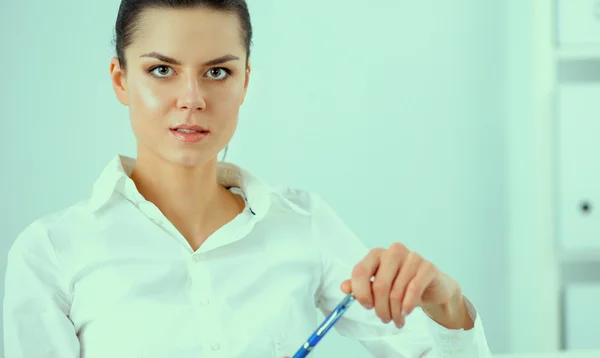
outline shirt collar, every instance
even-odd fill
[[[91,211],[96,212],[105,206],[115,193],[121,194],[126,198],[133,201],[140,200],[144,200],[135,187],[135,185],[129,177],[133,170],[136,159],[122,155],[116,155],[103,170],[94,185],[90,199]],[[254,215],[258,218],[262,218],[268,210],[270,205],[270,195],[273,191],[273,188],[262,181],[245,170],[231,163],[225,162],[218,162],[217,167],[217,179],[220,184],[226,187],[238,187],[242,190],[250,208]]]

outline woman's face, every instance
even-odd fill
[[[169,10],[152,10],[141,13],[133,42],[125,51],[127,67],[124,73],[115,57],[111,64],[113,86],[120,102],[129,107],[132,128],[137,139],[138,158],[148,157],[186,166],[197,166],[216,159],[217,155],[229,142],[235,132],[240,107],[244,101],[251,67],[246,66],[246,50],[241,40],[240,25],[237,15],[203,9]]]

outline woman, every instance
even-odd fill
[[[73,206],[33,222],[17,239],[9,253],[4,304],[5,358],[27,357],[88,358],[127,357],[280,357],[293,354],[318,324],[315,307],[326,314],[348,293],[353,291],[358,301],[335,326],[340,333],[359,341],[376,357],[412,357],[429,356],[490,357],[479,314],[463,295],[459,284],[419,255],[399,243],[368,251],[321,198],[305,191],[267,185],[243,169],[216,159],[233,136],[249,82],[252,29],[245,0],[122,0],[116,25],[116,56],[109,67],[116,98],[130,110],[131,124],[137,140],[137,159],[117,156],[100,175],[89,198]]]

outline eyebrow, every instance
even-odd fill
[[[144,54],[139,57],[146,57],[155,58],[163,62],[169,63],[175,65],[181,65],[181,62],[175,59],[159,53],[157,52],[152,52]],[[202,66],[213,66],[225,63],[231,61],[239,60],[239,57],[229,54],[224,56],[208,61],[202,64]]]

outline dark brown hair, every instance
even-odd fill
[[[145,10],[150,9],[187,9],[202,8],[232,13],[237,14],[240,20],[241,30],[241,40],[246,49],[247,53],[246,62],[249,58],[252,41],[252,27],[246,0],[122,0],[119,9],[115,27],[115,34],[114,43],[116,50],[116,55],[122,68],[126,69],[126,62],[124,54],[125,49],[133,42],[135,33],[137,29],[136,25],[141,13]]]

